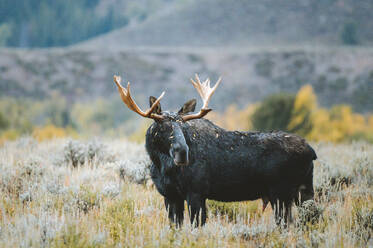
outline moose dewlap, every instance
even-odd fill
[[[198,113],[189,114],[195,110],[196,103],[195,99],[189,101],[177,112],[162,111],[160,101],[164,95],[164,91],[159,98],[150,97],[150,108],[143,112],[131,97],[130,84],[125,88],[120,84],[121,78],[114,75],[114,81],[118,88],[121,98],[128,108],[144,117],[151,118],[154,122],[147,131],[146,138],[146,149],[152,162],[151,169],[151,177],[159,193],[163,196],[170,220],[178,225],[182,224],[184,216],[184,201],[186,200],[190,215],[190,221],[198,226],[200,219],[202,226],[206,221],[206,199],[229,202],[262,199],[265,207],[269,202],[274,210],[277,224],[283,219],[287,223],[291,218],[291,208],[293,203],[299,203],[313,198],[313,162],[317,157],[311,146],[302,138],[293,134],[282,132],[249,132],[227,131],[203,118],[212,109],[208,108],[208,103],[220,82],[220,78],[214,87],[210,87],[210,79],[201,82],[197,74],[196,79],[191,81],[201,97],[204,104]]]

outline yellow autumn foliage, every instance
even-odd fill
[[[257,106],[256,104],[252,104],[241,110],[235,105],[229,105],[227,109],[222,113],[215,112],[211,112],[205,117],[213,122],[219,126],[228,130],[249,131],[252,127],[251,118],[249,118],[254,112]]]
[[[311,85],[304,85],[298,92],[295,99],[291,119],[287,128],[289,131],[297,133],[302,136],[306,136],[312,130],[312,126],[313,122],[312,123],[313,114],[317,107],[317,98],[315,94]]]
[[[359,138],[370,140],[373,135],[373,115],[364,115],[353,112],[351,106],[347,105],[334,105],[331,109],[319,108],[317,102],[317,97],[314,92],[311,85],[304,85],[298,92],[295,99],[292,116],[288,127],[288,131],[296,133],[312,141],[321,141],[340,142]]]
[[[7,130],[2,133],[1,132],[0,139],[0,145],[4,144],[6,140],[7,141],[11,141],[14,140],[18,138],[20,134],[19,133],[16,129],[9,129]]]
[[[33,130],[32,135],[36,140],[41,141],[49,140],[57,138],[62,138],[67,136],[67,131],[63,128],[57,127],[51,124],[41,127],[38,127]]]
[[[350,105],[336,105],[329,109],[318,107],[317,101],[317,97],[314,92],[311,85],[305,85],[297,93],[295,99],[291,117],[286,131],[295,133],[312,141],[341,142],[362,139],[373,142],[373,115],[369,114],[363,115],[358,113],[354,113]],[[223,113],[212,112],[207,115],[207,119],[211,120],[216,124],[228,130],[236,130],[245,131],[253,128],[251,121],[253,113],[259,104],[252,104],[241,110],[234,105],[230,105]]]
[[[373,130],[373,115],[372,115],[368,117],[368,126],[369,130]]]
[[[336,105],[331,110],[321,109],[316,110],[313,115],[313,128],[311,132],[306,138],[316,141],[322,141],[341,142],[341,141],[354,139],[354,137],[359,136],[363,139],[365,135],[368,139],[369,133],[373,134],[373,125],[370,125],[370,122],[373,116],[364,117],[362,114],[353,113],[351,107],[347,105]]]

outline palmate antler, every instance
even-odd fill
[[[130,89],[130,84],[128,81],[127,88],[124,88],[121,84],[121,77],[119,76],[114,76],[114,81],[118,88],[119,93],[123,102],[127,105],[128,108],[142,116],[145,117],[158,120],[162,120],[164,116],[153,113],[152,113],[159,103],[160,101],[163,97],[165,93],[166,92],[162,92],[162,93],[152,105],[149,109],[145,111],[145,112],[140,109],[131,96]]]
[[[196,81],[192,80],[191,78],[191,82],[198,92],[202,99],[203,103],[203,105],[201,109],[198,113],[194,114],[186,115],[182,117],[184,121],[201,118],[203,117],[213,109],[208,109],[208,103],[211,97],[214,93],[216,89],[219,85],[221,81],[221,77],[220,76],[214,87],[210,88],[210,80],[208,77],[202,84],[201,82],[198,75],[196,73],[195,78],[196,76]]]

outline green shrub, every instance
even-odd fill
[[[0,111],[0,131],[3,130],[7,129],[9,125],[9,122],[5,116],[6,115],[3,115]]]
[[[315,224],[313,223],[315,223],[319,220],[322,215],[323,211],[323,209],[312,200],[308,200],[308,201],[303,202],[301,206],[298,209],[299,216],[298,217],[298,223],[304,225],[307,223]]]
[[[275,94],[268,97],[263,101],[261,105],[257,108],[252,117],[252,121],[254,129],[262,131],[277,130],[287,130],[288,125],[290,122],[292,114],[295,98],[295,96],[291,94],[279,93],[280,94]]]
[[[207,203],[209,211],[214,215],[227,216],[230,221],[232,221],[237,222],[237,221],[239,217],[243,219],[243,220],[247,220],[250,215],[258,212],[258,203],[257,201],[243,202],[221,202],[210,200],[208,200]]]
[[[8,40],[12,33],[11,25],[6,23],[0,23],[0,46],[5,46]]]
[[[259,61],[255,64],[255,70],[257,74],[263,77],[270,77],[272,76],[272,72],[275,64],[273,61],[268,58],[266,58]]]
[[[134,222],[134,200],[130,199],[124,199],[115,202],[107,207],[103,215],[102,219],[106,226],[108,230],[110,238],[116,243],[120,241],[121,239],[126,237],[126,233],[129,232]]]
[[[353,202],[352,211],[352,217],[351,228],[355,229],[357,233],[357,236],[365,243],[372,238],[373,228],[373,206],[368,199],[362,198],[358,198]]]
[[[84,186],[82,184],[78,193],[75,197],[76,197],[76,203],[79,210],[85,213],[87,213],[94,208],[98,208],[99,206],[100,199],[99,198],[98,192],[95,192],[91,190],[88,186]]]
[[[83,232],[76,227],[76,225],[68,225],[61,233],[52,239],[50,243],[50,247],[74,247],[72,248],[99,247],[96,245],[90,244],[90,243],[88,239],[84,234],[84,232]]]
[[[341,34],[341,39],[344,45],[356,45],[358,44],[357,31],[357,26],[355,22],[348,22],[344,24]]]

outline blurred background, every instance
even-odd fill
[[[157,96],[165,90],[166,94],[162,101],[162,109],[176,111],[189,99],[196,97],[201,107],[199,96],[188,80],[198,72],[203,80],[209,76],[214,83],[220,75],[224,80],[208,105],[215,110],[207,117],[228,130],[282,130],[294,132],[313,141],[348,142],[356,140],[373,141],[373,0],[260,0],[136,0],[0,0],[0,143],[30,135],[40,141],[58,137],[126,137],[133,141],[142,142],[146,130],[150,123],[128,109],[121,101],[113,81],[113,75],[118,74],[131,83],[133,97],[144,110],[148,107],[148,96]]]

